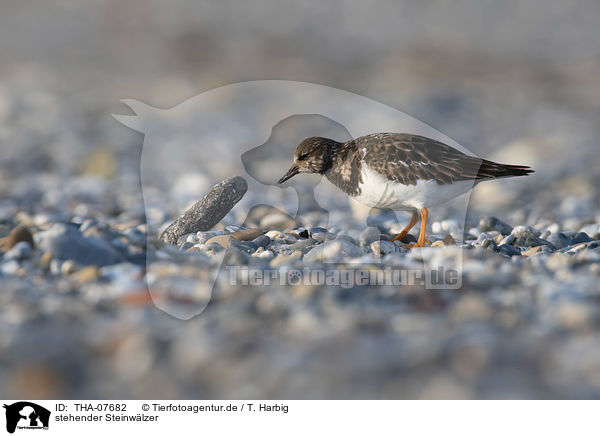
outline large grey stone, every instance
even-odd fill
[[[247,190],[247,182],[243,177],[238,176],[227,179],[214,186],[205,197],[195,204],[174,222],[159,237],[167,243],[176,244],[179,237],[186,234],[209,230],[217,224],[234,206],[243,197]]]

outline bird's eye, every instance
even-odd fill
[[[303,153],[298,156],[298,160],[306,160],[308,157],[309,156],[308,153]]]

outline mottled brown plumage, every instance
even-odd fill
[[[497,178],[527,175],[534,171],[526,166],[501,164],[467,155],[452,147],[435,140],[417,135],[397,133],[374,133],[343,143],[326,138],[312,137],[306,139],[299,144],[295,153],[294,166],[288,173],[290,177],[301,172],[317,173],[325,175],[332,183],[349,195],[360,194],[361,170],[362,165],[367,165],[374,171],[384,176],[389,180],[406,185],[415,185],[418,180],[434,180],[440,185],[449,184],[457,181],[468,180],[480,181]],[[279,183],[287,180],[284,175]]]
[[[356,156],[375,171],[391,180],[407,185],[414,185],[419,180],[435,180],[439,185],[447,184],[462,180],[476,180],[525,175],[533,171],[529,167],[501,164],[467,155],[454,148],[435,140],[421,136],[408,134],[386,133],[377,133],[358,138],[343,145],[353,150]]]

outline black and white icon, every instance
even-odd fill
[[[25,401],[21,401],[8,405],[2,405],[6,410],[6,428],[9,433],[14,433],[16,429],[48,429],[49,421],[51,412],[45,408],[34,403]]]

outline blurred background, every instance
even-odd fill
[[[130,97],[160,108],[169,108],[208,89],[240,81],[274,78],[312,82],[344,89],[382,102],[423,121],[480,156],[501,161],[533,165],[536,175],[513,185],[481,184],[470,199],[473,214],[496,214],[513,224],[561,223],[561,228],[577,229],[588,222],[598,222],[600,167],[598,140],[600,136],[600,3],[595,1],[378,1],[256,1],[60,0],[3,0],[0,8],[0,222],[11,223],[49,219],[67,209],[85,215],[94,210],[113,211],[138,219],[144,215],[139,170],[143,136],[112,119],[111,113],[131,114],[119,100]],[[270,373],[249,338],[223,350],[198,320],[190,323],[164,362],[158,353],[183,324],[163,314],[121,314],[117,325],[109,316],[93,326],[107,339],[94,344],[92,330],[84,348],[73,334],[73,325],[85,331],[86,319],[74,305],[60,321],[36,312],[36,298],[12,308],[13,294],[4,294],[8,316],[3,319],[5,332],[18,330],[32,316],[55,338],[43,359],[35,352],[40,336],[26,340],[12,356],[0,356],[0,380],[5,396],[54,397],[195,397],[363,398],[588,397],[597,395],[600,355],[588,355],[579,366],[565,356],[600,347],[592,336],[542,352],[529,345],[552,346],[552,336],[536,343],[537,328],[530,329],[531,343],[510,342],[511,332],[504,332],[491,357],[476,344],[493,344],[496,337],[485,327],[455,355],[436,335],[421,336],[429,341],[423,348],[408,342],[400,355],[389,350],[389,343],[372,338],[358,344],[342,334],[330,343],[297,339],[300,349],[290,348],[285,336],[273,338],[256,349],[287,357]],[[492,315],[475,296],[453,309],[454,323],[466,313],[478,313],[484,326]],[[257,320],[249,325],[228,324],[221,335],[267,334],[279,324],[256,325]],[[397,321],[395,329],[408,334],[431,320],[421,314]],[[512,295],[519,314],[525,317],[534,294],[517,294]],[[32,283],[11,283],[11,293],[33,287]],[[0,343],[7,348],[15,339],[6,332]],[[140,332],[150,316],[152,337]],[[377,365],[367,359],[388,348]],[[527,378],[541,367],[541,374],[534,382]],[[422,307],[431,307],[429,301],[414,297]],[[0,288],[8,289],[6,279],[0,277]],[[444,323],[426,328],[443,331]],[[306,380],[329,380],[312,384]]]

